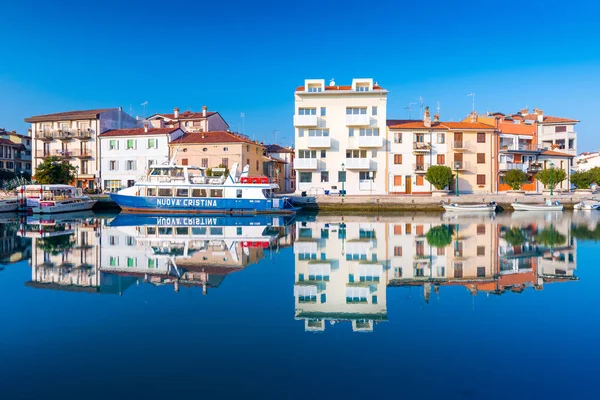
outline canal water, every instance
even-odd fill
[[[293,219],[278,217],[187,217],[102,216],[87,212],[39,218],[0,214],[0,315],[0,393],[3,398],[259,398],[292,399],[344,398],[463,399],[600,398],[596,386],[600,357],[599,266],[600,213],[503,213],[496,216],[457,216],[437,214],[365,215],[358,216],[300,215]]]

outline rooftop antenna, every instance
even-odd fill
[[[471,93],[466,96],[471,96],[472,98],[472,111],[475,111],[475,105],[474,107],[475,101],[475,93]]]
[[[420,114],[419,119],[423,120],[423,118],[424,100],[422,96],[419,96]]]
[[[240,116],[242,120],[242,134],[245,134],[245,112],[242,112],[241,111]]]
[[[278,145],[278,141],[277,141],[279,133],[281,133],[277,130],[274,130],[273,132],[274,140],[274,144]]]
[[[437,101],[437,112],[439,116],[440,113],[440,103],[441,102]]]
[[[132,106],[130,103],[129,111],[129,115],[132,116],[133,112],[132,111]]]
[[[146,117],[146,106],[148,105],[148,101],[146,101],[141,104],[143,107],[143,116],[145,120]]]
[[[417,104],[415,103],[410,102],[409,104],[408,102],[408,106],[403,109],[409,110],[408,111],[408,118],[410,121],[411,117],[411,109],[412,111],[411,105]]]

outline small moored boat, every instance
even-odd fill
[[[16,198],[6,198],[8,199],[4,199],[0,200],[0,212],[12,212],[17,211],[19,203],[18,199]]]
[[[574,205],[574,210],[600,210],[600,202],[596,200],[585,200],[578,203]]]
[[[496,211],[497,207],[497,202],[493,201],[487,204],[466,204],[446,203],[442,203],[443,208],[447,211],[455,212],[472,213],[491,213]]]
[[[511,204],[511,205],[515,211],[564,211],[564,206],[557,201],[552,201],[548,200],[543,204],[527,204],[516,202]]]
[[[54,213],[90,210],[96,202],[88,196],[84,196],[81,189],[68,185],[54,185],[25,185],[20,187],[18,197],[20,210],[30,212],[37,214]]]

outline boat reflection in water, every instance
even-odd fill
[[[576,240],[570,232],[571,223],[589,223],[589,216],[542,213],[502,214],[502,216],[420,215],[397,217],[345,217],[317,216],[313,221],[297,222],[297,238],[294,245],[296,280],[294,290],[296,319],[304,320],[306,331],[324,331],[326,320],[331,322],[351,321],[353,331],[367,332],[373,330],[374,325],[387,320],[386,288],[421,287],[423,303],[429,303],[431,296],[440,296],[444,286],[463,286],[474,296],[480,292],[498,295],[510,292],[521,292],[528,288],[541,291],[546,283],[576,280]]]
[[[135,277],[155,285],[171,284],[177,292],[180,286],[200,286],[205,295],[208,288],[217,288],[226,276],[257,262],[265,256],[265,250],[276,246],[279,238],[286,235],[286,228],[294,217],[269,216],[241,217],[225,216],[195,217],[183,216],[171,216],[167,217],[128,215],[123,214],[116,217],[102,233],[102,271],[123,276]]]

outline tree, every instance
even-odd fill
[[[545,229],[538,233],[535,237],[536,242],[542,245],[549,246],[560,246],[566,243],[566,237],[560,233],[552,227]]]
[[[566,172],[562,169],[558,168],[554,168],[550,169],[544,169],[536,174],[535,178],[543,184],[547,188],[554,189],[558,184],[566,179]],[[550,183],[551,179],[552,177],[552,186]]]
[[[512,190],[520,190],[522,186],[527,180],[527,174],[521,170],[515,169],[511,169],[505,173],[504,177],[504,181],[510,186]]]
[[[54,255],[58,255],[63,253],[73,248],[75,244],[74,240],[72,240],[72,235],[65,234],[61,235],[47,237],[39,239],[37,243],[39,248],[45,252]]]
[[[591,171],[582,171],[580,172],[576,172],[572,174],[571,175],[571,182],[575,185],[577,189],[588,189],[593,181],[593,177],[592,173],[589,172]]]
[[[588,241],[592,241],[596,242],[600,241],[600,225],[596,226],[594,230],[589,229],[586,225],[582,225],[571,226],[571,236],[579,240]]]
[[[430,183],[438,190],[442,190],[449,186],[452,181],[453,177],[452,170],[448,166],[440,165],[435,165],[430,167],[429,167],[426,173],[425,178]]]
[[[515,246],[519,246],[523,245],[526,241],[526,237],[523,233],[523,231],[519,228],[514,227],[504,232],[503,239],[510,245],[514,247]]]
[[[593,183],[600,184],[600,167],[595,167],[587,171],[590,177],[590,183]]]
[[[41,184],[70,184],[76,179],[76,168],[66,161],[61,161],[59,157],[52,156],[45,159],[36,169],[35,180]]]
[[[426,237],[427,241],[430,246],[441,248],[450,245],[452,241],[452,230],[449,226],[445,225],[441,225],[433,227],[427,232]]]

